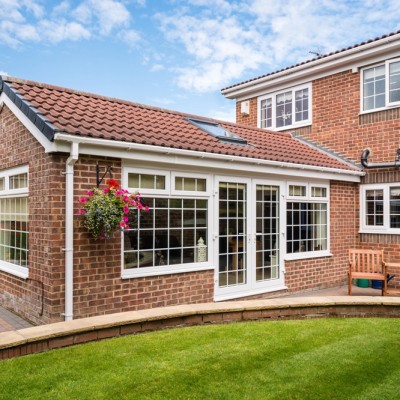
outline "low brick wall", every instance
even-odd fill
[[[6,359],[68,346],[120,336],[141,333],[170,328],[217,323],[225,323],[260,320],[279,320],[330,317],[383,317],[400,318],[400,298],[392,297],[342,297],[319,297],[285,298],[265,300],[256,300],[186,305],[158,308],[99,316],[27,328],[16,331],[0,333],[0,360]]]

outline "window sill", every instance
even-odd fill
[[[240,298],[257,295],[261,294],[274,292],[279,291],[286,290],[289,288],[281,283],[279,283],[275,286],[265,287],[261,289],[256,289],[240,292],[233,292],[225,294],[215,295],[214,297],[214,301],[219,302],[217,301],[222,301]]]
[[[367,115],[369,114],[376,113],[384,111],[386,111],[398,108],[400,107],[400,104],[396,104],[396,105],[389,106],[381,108],[368,110],[359,112],[359,116]]]
[[[290,261],[306,259],[310,259],[326,257],[330,257],[334,256],[328,251],[320,251],[318,252],[297,253],[290,254],[286,254],[284,258],[284,261]]]
[[[400,235],[400,229],[382,230],[360,229],[362,230],[359,230],[359,234],[374,234],[391,235]]]
[[[121,275],[121,279],[126,279],[155,276],[164,275],[180,274],[181,273],[195,272],[209,270],[213,270],[214,266],[208,264],[205,266],[194,265],[192,263],[190,266],[178,267],[170,267],[166,266],[160,267],[154,267],[127,269],[123,269]]]
[[[15,264],[9,263],[4,261],[0,261],[0,271],[2,271],[10,274],[23,279],[27,279],[29,276],[29,269],[26,267],[19,266]]]
[[[304,123],[293,125],[276,128],[263,128],[273,130],[277,132],[285,131],[290,130],[294,130],[298,128],[302,128],[304,127],[311,126],[312,125],[312,121],[305,121]]]

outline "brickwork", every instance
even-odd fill
[[[60,169],[60,157],[56,155],[46,155],[42,147],[17,119],[5,105],[0,113],[0,150],[1,170],[22,165],[29,165],[29,279],[22,279],[10,274],[0,272],[0,300],[2,304],[35,323],[50,321],[53,307],[52,294],[54,290],[53,283],[53,270],[60,262],[60,251],[63,238],[63,192],[62,177]]]
[[[371,163],[394,162],[397,148],[399,147],[400,127],[400,108],[396,108],[375,112],[360,114],[360,71],[354,73],[350,70],[314,80],[312,84],[312,107],[313,117],[312,126],[288,130],[310,140],[359,163],[363,150],[368,148],[372,151],[367,161]],[[301,263],[287,263],[287,268],[286,282],[291,289],[299,287],[301,280],[295,281],[302,273],[296,274],[290,271],[297,268],[301,269],[307,267],[307,271],[314,271],[316,265],[336,265],[334,260],[336,251],[344,251],[342,258],[346,256],[348,247],[359,246],[367,248],[383,248],[388,261],[400,262],[400,235],[374,234],[358,234],[359,220],[359,198],[358,193],[351,203],[356,213],[355,217],[348,203],[342,200],[337,213],[332,206],[330,215],[331,227],[331,248],[334,255],[333,260],[307,260]],[[362,183],[373,183],[400,182],[400,173],[399,169],[372,169],[366,170],[367,174],[362,179]],[[346,216],[343,212],[343,207],[356,222],[349,242],[342,244],[341,229],[337,229],[331,224],[346,224]],[[253,97],[250,101],[250,115],[246,117],[239,115],[240,101],[237,106],[237,122],[257,127],[257,99]],[[400,277],[396,277],[391,281],[390,286],[398,288],[400,284]],[[391,273],[400,276],[400,268],[392,268]],[[307,288],[312,284],[312,277],[306,277],[311,282],[306,282]]]
[[[29,278],[25,280],[0,271],[0,300],[1,304],[37,324],[62,321],[65,305],[65,230],[65,165],[68,154],[45,154],[44,149],[17,119],[5,105],[0,114],[0,149],[1,169],[11,168],[19,165],[29,164]],[[96,186],[96,163],[104,171],[106,166],[112,165],[114,179],[121,180],[121,161],[109,158],[80,157],[75,166],[74,177],[75,182],[74,245],[74,318],[172,305],[213,301],[213,271],[208,271],[134,279],[121,279],[121,240],[119,235],[105,241],[93,241],[84,228],[80,217],[76,215],[79,208],[78,198]]]

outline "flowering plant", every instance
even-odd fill
[[[78,198],[82,208],[77,212],[84,217],[84,225],[95,239],[105,239],[110,237],[112,233],[119,229],[129,229],[129,211],[133,208],[148,211],[148,206],[142,206],[141,199],[139,193],[131,194],[126,190],[121,188],[117,181],[113,179],[109,179],[106,183],[107,187],[102,190],[96,188],[90,191],[86,192],[86,197]]]

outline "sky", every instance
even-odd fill
[[[225,99],[220,92],[222,88],[254,78],[315,57],[314,53],[329,53],[400,29],[400,0],[149,0],[0,0],[0,73],[12,76],[198,115],[231,121],[235,119],[234,100]]]

